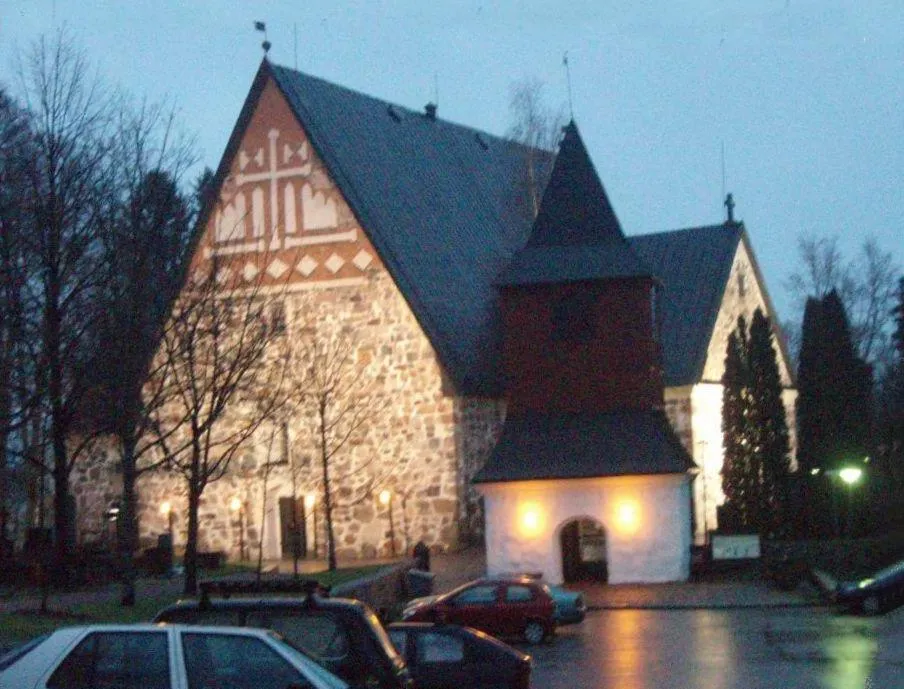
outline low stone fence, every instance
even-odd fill
[[[416,563],[414,559],[407,559],[395,564],[387,566],[368,576],[339,584],[332,588],[330,592],[331,596],[357,599],[365,602],[377,611],[380,616],[384,618],[411,597],[409,589],[409,571],[415,567]]]

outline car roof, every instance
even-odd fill
[[[224,609],[235,609],[239,610],[261,608],[281,609],[281,608],[318,610],[343,609],[348,609],[366,612],[369,608],[361,601],[346,598],[296,597],[263,596],[232,596],[207,598],[203,600],[193,599],[182,599],[162,609],[157,616],[169,611],[191,609],[205,610]]]
[[[189,631],[193,633],[214,633],[218,634],[233,633],[244,635],[260,636],[262,631],[267,635],[271,635],[269,631],[249,627],[218,625],[194,625],[175,623],[152,622],[150,623],[105,623],[85,625],[74,625],[58,628],[53,634],[64,634],[74,636],[84,633],[103,632],[137,632],[158,631],[170,629],[177,631]]]

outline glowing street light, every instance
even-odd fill
[[[839,478],[845,483],[849,485],[852,485],[858,482],[861,478],[863,473],[861,468],[856,467],[846,467],[838,471]]]

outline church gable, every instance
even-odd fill
[[[771,320],[776,335],[775,346],[781,381],[784,387],[793,387],[793,377],[788,357],[780,338],[779,324],[751,249],[745,236],[738,244],[724,288],[715,323],[709,338],[701,382],[720,383],[724,372],[724,363],[729,335],[736,329],[739,316],[743,316],[749,325],[757,307]]]
[[[231,158],[223,161],[217,200],[210,210],[195,262],[214,259],[248,284],[289,285],[289,289],[324,283],[353,284],[362,282],[367,272],[383,264],[276,85],[267,78],[240,138],[230,148]]]

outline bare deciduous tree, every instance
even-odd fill
[[[55,552],[61,564],[67,561],[75,533],[68,478],[85,443],[71,444],[76,419],[88,386],[88,374],[98,353],[96,344],[97,295],[108,278],[99,244],[98,225],[108,199],[105,194],[113,174],[109,153],[109,97],[89,75],[86,60],[63,31],[51,41],[39,40],[21,70],[25,105],[30,114],[32,155],[28,171],[28,194],[24,202],[29,228],[25,250],[28,275],[24,291],[24,312],[29,315],[30,338],[38,344],[34,369],[36,394],[40,396],[48,441],[48,453],[35,453],[33,458],[52,474],[54,493]]]
[[[101,297],[104,302],[99,334],[105,356],[95,368],[92,395],[97,401],[95,425],[112,434],[118,444],[122,481],[117,545],[121,555],[122,603],[130,606],[135,600],[133,554],[138,547],[135,484],[140,474],[155,467],[154,462],[139,463],[154,447],[150,412],[163,401],[161,395],[148,394],[145,385],[161,326],[174,295],[187,258],[192,222],[189,200],[178,191],[185,173],[195,159],[191,142],[176,131],[173,111],[143,103],[138,106],[122,105],[119,111],[112,153],[117,173],[109,192],[116,200],[108,206],[111,216],[105,219],[102,236],[110,278]]]
[[[850,319],[851,335],[860,357],[883,371],[891,359],[891,311],[894,302],[896,278],[901,272],[890,253],[881,249],[874,237],[869,237],[863,243],[858,254],[853,259],[846,259],[840,248],[837,237],[825,238],[803,237],[797,242],[801,269],[791,275],[787,284],[803,306],[808,296],[823,298],[833,290],[837,292]],[[799,328],[791,328],[791,339],[795,340]]]
[[[26,166],[30,153],[29,124],[27,114],[0,88],[0,561],[6,554],[5,545],[11,537],[12,513],[17,512],[13,495],[13,476],[21,465],[22,455],[12,451],[17,430],[21,430],[33,397],[30,390],[22,384],[26,381],[22,365],[27,361],[23,304],[23,292],[26,275],[24,271],[24,244],[27,230],[24,211],[20,203],[26,192]]]
[[[509,138],[523,145],[524,157],[524,183],[528,197],[529,218],[532,222],[538,213],[541,199],[552,168],[552,161],[562,134],[562,128],[565,124],[564,109],[554,110],[545,104],[543,83],[535,79],[526,79],[514,85],[512,89],[509,108],[512,123],[506,133]]]
[[[311,422],[310,433],[312,444],[316,447],[320,468],[320,482],[326,537],[328,569],[332,571],[337,567],[333,512],[340,507],[349,507],[370,496],[373,485],[373,473],[368,466],[376,458],[372,457],[337,474],[336,460],[355,436],[365,431],[367,426],[389,403],[380,393],[377,382],[372,376],[367,362],[361,359],[355,338],[347,329],[341,329],[330,337],[314,328],[306,328],[295,334],[290,366],[299,378],[293,401],[303,416]],[[349,496],[341,502],[337,499],[338,489]]]
[[[170,467],[185,479],[188,501],[188,525],[185,555],[185,594],[194,594],[197,586],[197,563],[200,501],[205,489],[228,473],[231,460],[255,432],[280,406],[286,368],[278,344],[283,338],[279,329],[271,327],[271,308],[283,295],[268,298],[261,284],[240,289],[230,278],[228,265],[219,269],[215,261],[190,271],[164,328],[157,355],[162,363],[148,384],[161,390],[166,402],[153,412],[157,436]]]

